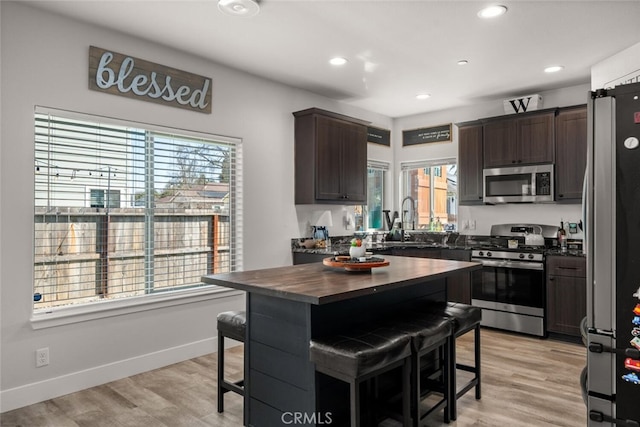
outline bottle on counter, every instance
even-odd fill
[[[567,251],[567,239],[566,232],[564,229],[564,224],[562,220],[561,219],[560,227],[558,231],[557,240],[558,238],[558,244],[560,247],[561,253],[566,253]]]

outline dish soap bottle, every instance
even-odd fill
[[[564,229],[564,224],[562,220],[561,219],[560,227],[558,231],[557,240],[558,238],[558,243],[563,254],[567,252],[567,241],[566,232]]]

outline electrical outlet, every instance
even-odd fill
[[[48,348],[43,348],[36,350],[36,367],[41,367],[49,365],[49,348],[47,347]]]

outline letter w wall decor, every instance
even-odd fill
[[[504,110],[506,114],[523,113],[525,112],[537,110],[542,108],[542,97],[537,94],[533,94],[511,99],[503,100]]]
[[[211,113],[212,83],[211,78],[205,77],[122,54],[92,46],[89,48],[89,89],[127,97],[209,114]]]

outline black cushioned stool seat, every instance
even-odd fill
[[[350,387],[350,415],[352,427],[357,427],[361,426],[360,401],[360,384],[383,373],[402,366],[403,412],[403,425],[408,426],[410,416],[409,412],[410,384],[409,378],[411,351],[411,337],[387,323],[352,327],[336,335],[314,338],[310,341],[310,361],[316,364],[316,371],[348,383]]]
[[[451,379],[450,349],[453,338],[453,325],[451,319],[441,314],[434,314],[422,311],[410,311],[409,313],[393,320],[395,327],[404,331],[412,337],[412,344],[411,397],[412,401],[411,410],[411,418],[415,427],[419,426],[421,420],[436,410],[445,407],[444,419],[447,424],[450,420],[450,413],[449,406],[452,398]],[[439,349],[439,357],[442,365],[441,380],[441,387],[442,399],[430,407],[425,413],[421,413],[420,405],[422,397],[421,374],[422,376],[421,361],[423,356]]]
[[[447,316],[452,319],[454,330],[454,336],[457,338],[473,330],[474,332],[474,366],[457,363],[456,358],[455,338],[452,342],[450,351],[452,388],[452,393],[455,397],[452,401],[450,406],[450,415],[452,420],[457,420],[457,406],[456,401],[470,390],[475,387],[475,399],[481,399],[481,352],[480,325],[482,318],[482,312],[481,308],[461,303],[447,302],[449,303],[430,303],[424,309],[429,312],[436,314],[441,314]],[[458,390],[457,385],[457,380],[456,369],[474,373],[474,377]]]
[[[227,337],[244,343],[246,332],[246,313],[243,311],[229,311],[220,313],[217,317],[218,343],[218,363],[217,408],[220,413],[224,411],[224,394],[231,391],[244,396],[244,381],[242,380],[233,383],[227,382],[224,378],[224,338]]]

